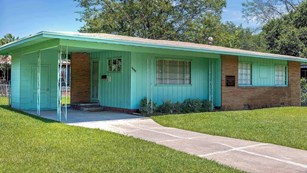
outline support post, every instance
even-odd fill
[[[66,57],[65,61],[66,59],[65,72],[65,97],[66,95],[65,100],[65,114],[64,112],[65,121],[67,121],[68,107],[67,108],[68,98],[68,47],[66,47],[66,55],[65,59]]]
[[[211,59],[209,59],[209,101],[211,102],[211,106],[210,109],[213,110],[214,108],[213,103],[214,105],[213,100],[214,102],[213,98],[213,94],[214,96],[213,91],[213,68],[214,70],[213,65],[213,60]]]
[[[57,72],[57,117],[59,121],[62,121],[62,104],[61,97],[62,99],[61,86],[61,74],[62,60],[61,55],[62,57],[62,48],[60,45],[58,55]]]
[[[41,115],[41,51],[38,52],[37,68],[37,115]]]

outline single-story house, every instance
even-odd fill
[[[63,59],[70,57],[71,65],[71,103],[90,102],[97,102],[106,109],[122,111],[136,111],[139,107],[140,100],[145,97],[159,104],[166,100],[177,101],[181,102],[188,98],[196,98],[210,100],[215,107],[228,110],[277,106],[300,106],[300,63],[307,63],[307,59],[289,56],[249,51],[209,45],[175,41],[146,39],[108,34],[96,33],[50,32],[43,31],[0,47],[0,54],[8,54],[12,56],[11,88],[11,107],[23,110],[45,110],[60,109],[61,105],[59,81],[59,62]]]

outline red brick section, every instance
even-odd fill
[[[225,110],[253,109],[258,108],[272,107],[281,106],[300,106],[300,64],[297,62],[288,62],[288,72],[289,76],[288,87],[238,87],[238,57],[234,56],[224,55],[222,57],[222,109]],[[227,75],[235,76],[236,80],[236,84],[235,87],[227,87],[226,84],[225,79]]]
[[[72,53],[71,58],[71,103],[77,103],[90,102],[90,59],[89,54],[85,53]]]

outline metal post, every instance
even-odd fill
[[[62,114],[61,116],[62,112],[62,108],[61,93],[61,68],[62,64],[61,60],[62,52],[62,48],[60,45],[59,49],[60,49],[58,53],[58,57],[57,70],[57,116],[59,121],[62,121]]]
[[[65,116],[65,121],[67,121],[67,117],[68,109],[67,111],[68,107],[67,109],[68,95],[68,47],[66,47],[66,58],[65,73],[65,97],[66,95],[65,99],[65,103],[66,101],[65,106],[65,113],[64,118]]]
[[[41,51],[38,52],[37,68],[37,115],[41,115]]]
[[[211,103],[211,108],[209,109],[213,110],[213,60],[211,59],[209,59],[209,100]]]

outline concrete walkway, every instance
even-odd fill
[[[71,115],[67,124],[89,128],[97,128],[114,132],[138,138],[149,141],[172,148],[176,150],[216,161],[222,164],[237,168],[249,172],[276,172],[280,173],[289,172],[298,172],[307,173],[307,151],[270,144],[243,140],[225,137],[215,136],[178,129],[174,128],[164,127],[158,124],[151,119],[125,114],[121,114],[112,112],[92,113],[77,111],[70,111]],[[52,119],[52,116],[45,112],[44,117]]]

